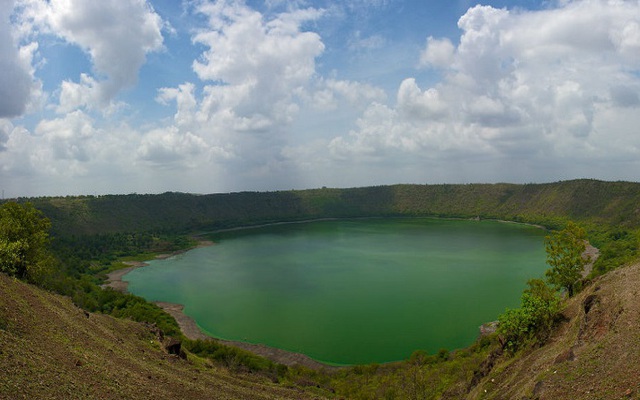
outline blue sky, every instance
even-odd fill
[[[545,182],[585,177],[609,180],[638,180],[640,149],[640,2],[636,0],[411,1],[390,0],[320,1],[102,0],[10,0],[0,3],[0,159],[0,185],[6,197],[80,194],[185,192],[208,193],[247,190],[280,190],[320,187],[346,187],[400,183]]]

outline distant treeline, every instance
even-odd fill
[[[551,228],[560,228],[570,219],[588,225],[617,226],[624,229],[640,228],[640,184],[629,182],[608,182],[584,179],[544,184],[395,185],[344,189],[322,189],[199,195],[170,192],[156,195],[122,195],[30,198],[17,200],[30,202],[50,219],[54,236],[109,234],[127,232],[194,233],[247,225],[321,218],[335,218],[377,216],[422,216],[497,219],[538,224]]]

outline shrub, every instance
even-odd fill
[[[220,362],[229,368],[238,371],[244,370],[252,372],[262,372],[281,377],[285,375],[288,369],[286,366],[275,363],[263,357],[241,349],[222,344],[215,340],[185,340],[184,347],[193,354],[216,361]]]
[[[509,309],[499,316],[498,332],[502,339],[504,347],[513,352],[527,345],[542,344],[547,340],[557,319],[560,307],[560,300],[556,292],[543,281],[538,279],[533,279],[528,281],[529,288],[525,290],[521,298],[521,307],[517,309]]]

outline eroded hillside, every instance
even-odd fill
[[[492,371],[471,393],[469,397],[475,399],[604,399],[640,398],[640,299],[637,294],[640,289],[640,263],[631,266],[618,269],[598,278],[577,296],[568,302],[563,312],[564,320],[549,342],[544,346],[524,355],[510,359],[504,359],[494,367]]]
[[[73,305],[68,298],[51,294],[0,273],[0,399],[134,399],[295,399],[320,397],[296,390],[279,387],[263,378],[242,374],[235,374],[226,369],[197,360],[183,360],[164,351],[152,329],[144,325],[103,315],[87,313]]]

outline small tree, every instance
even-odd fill
[[[34,282],[41,280],[50,266],[52,259],[47,248],[49,241],[48,231],[51,223],[36,209],[30,204],[21,205],[13,201],[0,206],[0,271],[19,278]]]
[[[532,279],[527,282],[528,288],[523,293],[521,300],[521,307],[516,309],[508,309],[499,316],[498,332],[504,341],[504,346],[509,350],[514,352],[528,344],[542,344],[547,340],[551,332],[560,308],[560,301],[555,290],[539,279]]]
[[[589,261],[589,257],[582,257],[586,247],[586,232],[580,227],[573,222],[569,222],[564,230],[559,231],[555,231],[550,235],[545,238],[545,245],[547,256],[547,263],[551,268],[546,271],[546,275],[549,282],[557,288],[566,290],[569,297],[573,296],[578,282],[585,266]]]

